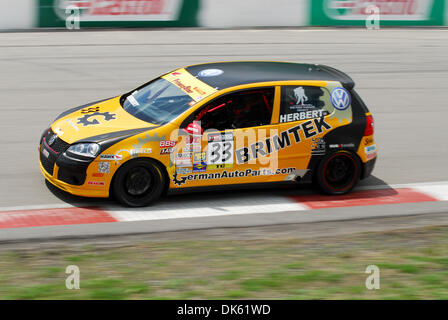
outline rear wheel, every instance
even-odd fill
[[[166,181],[161,166],[153,161],[145,159],[135,159],[124,164],[119,170],[113,180],[113,193],[118,201],[127,206],[136,207],[146,206],[158,199],[163,192]]]
[[[327,194],[334,195],[339,195],[348,193],[356,184],[360,178],[361,168],[361,163],[357,156],[349,152],[340,151],[325,157],[318,165],[316,175],[316,183],[320,190]]]

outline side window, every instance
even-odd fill
[[[329,94],[327,89],[313,86],[283,86],[281,90],[281,94],[280,117],[279,122],[281,123],[316,118],[329,114],[325,107],[325,101],[329,101]]]
[[[266,125],[270,123],[272,114],[274,95],[274,88],[262,88],[258,89],[253,89],[229,94],[213,101],[205,107],[196,115],[195,120],[200,122],[204,131],[211,128],[219,130],[243,128]]]
[[[231,125],[229,115],[229,106],[232,102],[229,96],[216,99],[203,108],[201,110],[195,117],[194,120],[201,122],[201,126],[204,131],[208,129],[216,129],[221,131],[227,129],[231,128]]]

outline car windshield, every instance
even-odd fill
[[[157,124],[164,124],[169,122],[187,110],[195,102],[192,98],[175,85],[164,79],[159,78],[137,89],[130,93],[123,95],[121,99],[120,99],[122,107],[130,114],[146,122]]]

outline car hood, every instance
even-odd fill
[[[51,125],[51,129],[64,141],[70,144],[80,140],[84,140],[90,137],[104,135],[111,133],[134,129],[148,128],[156,127],[157,125],[143,121],[133,116],[124,110],[120,104],[119,97],[93,103],[69,110],[61,114]]]

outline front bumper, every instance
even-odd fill
[[[41,163],[40,163],[40,169],[46,180],[56,187],[64,191],[74,195],[86,197],[98,197],[105,198],[109,197],[109,193],[107,188],[101,189],[89,189],[88,186],[77,186],[71,185],[59,180],[46,172]],[[55,165],[55,172],[59,171],[58,170],[57,165]]]
[[[67,181],[66,173],[70,172],[74,169],[68,166],[63,168],[59,167],[57,160],[59,155],[45,145],[45,141],[42,138],[39,148],[39,163],[40,169],[46,180],[47,180],[53,185],[62,190],[74,195],[86,197],[109,197],[109,188],[105,185],[101,186],[95,185],[96,186],[89,185],[85,178],[81,180],[77,185],[68,183],[58,178],[59,177],[64,177]],[[42,157],[46,157],[43,163]],[[44,151],[48,156],[43,155]]]

